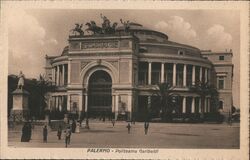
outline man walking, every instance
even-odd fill
[[[57,131],[58,140],[61,140],[62,128],[62,126],[60,124]]]
[[[131,125],[129,121],[127,126],[128,130],[128,134],[130,134]]]
[[[43,142],[46,143],[47,143],[47,138],[48,132],[47,125],[45,125],[43,129]]]
[[[71,130],[69,126],[68,126],[65,132],[65,145],[66,149],[67,147],[70,143]]]
[[[115,123],[115,119],[113,119],[111,121],[114,128]]]
[[[149,126],[149,122],[147,122],[145,121],[144,125],[144,129],[145,135],[147,135]]]

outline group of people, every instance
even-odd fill
[[[32,126],[30,122],[25,122],[22,128],[22,131],[21,142],[29,142],[31,140],[32,130]]]
[[[65,137],[65,147],[68,147],[69,143],[70,145],[71,134],[74,133],[79,133],[80,131],[80,123],[76,123],[76,122],[77,121],[73,120],[71,125],[67,126],[65,130],[64,129]],[[21,142],[29,142],[31,138],[32,126],[30,122],[25,122],[23,127],[22,129],[22,133]],[[48,132],[48,128],[47,125],[44,125],[43,130],[43,142],[46,143],[47,143]],[[58,140],[61,140],[62,138],[63,129],[62,125],[59,125],[57,130],[57,134]],[[149,127],[149,122],[145,121],[144,124],[144,131],[145,135],[147,135]],[[126,126],[128,130],[128,133],[129,135],[132,127],[131,122],[128,122],[127,126]],[[111,122],[114,128],[115,122],[115,121],[113,118]],[[86,126],[88,126],[88,121],[86,121]],[[88,127],[87,129],[89,129]]]

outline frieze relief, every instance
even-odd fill
[[[118,41],[112,41],[108,42],[82,42],[81,45],[81,49],[92,49],[107,48],[118,48]]]
[[[70,42],[70,50],[80,50],[80,43],[78,42]]]

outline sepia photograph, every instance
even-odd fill
[[[241,147],[242,117],[242,106],[241,97],[241,83],[242,73],[241,62],[242,32],[241,9],[184,9],[152,9],[84,8],[17,8],[8,9],[6,16],[8,42],[6,86],[7,106],[2,106],[2,111],[6,112],[5,117],[0,117],[6,121],[6,136],[7,148],[12,150],[23,149],[29,153],[29,149],[63,149],[67,152],[73,149],[85,149],[83,153],[98,157],[98,153],[105,154],[132,154],[141,153],[147,158],[147,154],[158,154],[164,149],[192,149],[225,150],[240,151]],[[239,155],[235,159],[241,159]]]

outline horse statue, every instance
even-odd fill
[[[80,36],[83,36],[84,35],[84,31],[82,30],[83,24],[79,25],[77,22],[75,25],[75,28],[70,30],[72,33],[76,35],[76,33],[79,33]]]
[[[102,34],[103,32],[102,33],[102,28],[96,25],[95,21],[90,21],[90,24],[89,22],[84,25],[88,26],[89,27],[85,30],[88,31],[92,31],[94,35],[95,34]]]
[[[120,21],[124,26],[125,33],[126,32],[128,32],[130,27],[129,24],[130,26],[130,22],[128,21],[123,21],[121,18]]]
[[[110,27],[103,29],[103,32],[107,34],[114,34],[116,32],[116,28],[118,24],[117,22],[114,22],[112,26],[113,27]]]

